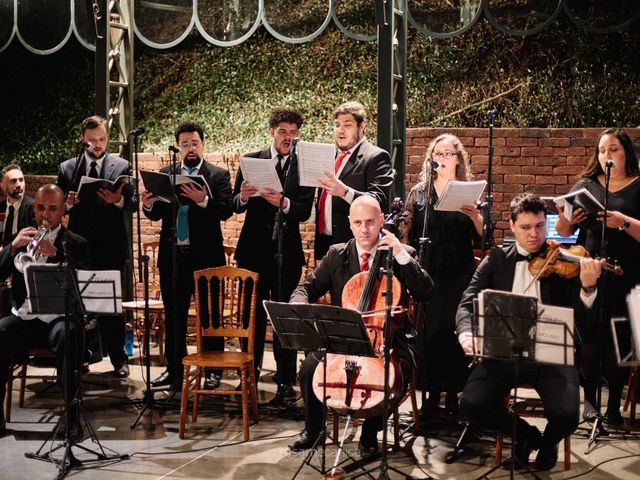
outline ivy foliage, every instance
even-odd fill
[[[500,112],[498,127],[594,127],[614,125],[628,127],[640,126],[640,64],[640,29],[609,35],[590,34],[573,26],[561,16],[556,24],[537,35],[523,38],[504,35],[482,19],[466,34],[449,40],[432,40],[410,29],[408,41],[407,104],[407,126],[487,127],[487,109],[496,106]],[[299,109],[307,119],[301,135],[308,140],[331,141],[331,111],[343,101],[358,99],[369,111],[368,137],[376,137],[377,43],[354,41],[331,27],[315,41],[304,44],[281,43],[261,29],[243,44],[229,48],[214,47],[194,34],[173,50],[154,50],[137,44],[135,67],[135,120],[147,130],[141,141],[142,151],[165,151],[173,141],[173,129],[180,120],[194,119],[205,127],[208,150],[235,154],[263,148],[269,143],[267,119],[272,107],[284,105]],[[1,164],[17,160],[28,173],[55,173],[58,162],[75,154],[81,119],[93,112],[94,54],[72,43],[56,54],[45,56],[30,55],[15,43],[0,55],[3,67],[0,103],[3,107],[0,136],[4,140],[0,155]]]

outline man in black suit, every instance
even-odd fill
[[[309,303],[315,301],[326,293],[330,291],[332,305],[341,306],[342,293],[348,280],[359,272],[370,270],[377,252],[392,249],[394,257],[393,273],[417,301],[424,301],[433,284],[426,271],[419,266],[415,249],[402,243],[388,230],[383,229],[384,218],[377,200],[371,196],[364,195],[355,199],[350,208],[349,218],[351,230],[355,238],[345,243],[333,245],[310,276],[297,287],[290,299],[290,303]],[[315,370],[321,359],[320,352],[310,352],[302,364],[300,372],[301,390],[305,405],[305,428],[288,447],[295,452],[313,447],[322,429],[322,404],[314,394],[312,382]],[[412,340],[415,336],[415,331],[406,324],[397,328],[393,341],[394,353],[400,362],[404,374],[405,385],[409,377],[407,374],[414,366],[411,353],[414,349]],[[360,437],[359,446],[361,455],[367,459],[378,453],[377,434],[383,427],[382,415],[365,420]]]
[[[481,262],[459,304],[456,319],[456,328],[462,348],[468,355],[476,352],[473,334],[473,300],[483,289],[495,289],[521,294],[534,295],[544,304],[574,307],[576,321],[583,322],[593,321],[598,310],[593,306],[597,294],[595,286],[601,271],[601,261],[584,258],[580,261],[580,281],[571,281],[554,274],[536,281],[528,269],[528,258],[545,254],[548,247],[546,240],[546,215],[545,204],[536,194],[526,193],[515,197],[510,204],[511,228],[517,240],[513,245],[495,249]],[[572,366],[538,363],[523,359],[519,364],[518,383],[531,384],[541,397],[548,422],[543,435],[521,418],[517,419],[515,460],[519,466],[526,465],[532,450],[539,450],[536,460],[537,467],[547,471],[556,465],[559,441],[574,431],[578,424],[579,412],[579,387],[577,370]],[[496,429],[508,436],[512,434],[512,419],[502,399],[515,385],[513,366],[511,362],[485,358],[476,367],[467,382],[462,395],[461,411],[473,424]]]
[[[268,162],[277,162],[276,167],[283,189],[282,194],[270,188],[260,192],[243,178],[241,169],[237,172],[232,203],[235,213],[247,212],[234,256],[238,266],[259,273],[258,292],[259,307],[256,312],[256,324],[254,342],[256,369],[262,364],[267,320],[262,304],[262,300],[286,301],[299,281],[305,261],[300,234],[299,225],[310,217],[314,193],[314,188],[299,186],[297,162],[291,160],[292,141],[299,135],[303,120],[302,116],[298,111],[286,108],[278,108],[272,111],[269,120],[269,133],[272,139],[272,145],[264,150],[248,154],[248,157],[261,158]],[[275,402],[290,399],[295,396],[292,386],[296,375],[296,351],[282,349],[276,336],[273,343],[277,368],[275,380],[278,385]],[[276,261],[279,246],[273,238],[275,217],[282,199],[283,213],[281,281],[282,291],[278,291],[278,265]]]
[[[338,151],[334,166],[334,172],[326,172],[326,178],[320,182],[322,187],[319,191],[316,206],[315,258],[319,260],[325,255],[330,245],[345,242],[352,237],[348,218],[349,206],[355,198],[364,195],[371,195],[385,209],[394,176],[389,153],[369,143],[365,136],[366,111],[360,102],[346,102],[335,109],[333,113],[333,132]]]
[[[33,210],[33,199],[25,194],[25,181],[23,173],[19,165],[11,164],[6,166],[0,171],[1,181],[0,185],[5,196],[5,202],[0,203],[0,212],[5,214],[2,242],[2,246],[8,245],[16,233],[22,229],[29,226],[34,226],[35,222],[35,218]]]
[[[230,206],[231,188],[229,172],[204,160],[205,142],[203,129],[195,122],[182,122],[176,129],[175,136],[182,160],[176,167],[176,174],[203,176],[211,192],[211,198],[205,189],[193,184],[181,185],[181,195],[192,201],[190,205],[174,205],[160,201],[156,195],[145,191],[142,195],[145,216],[154,221],[162,220],[158,258],[161,292],[165,308],[165,351],[167,370],[151,383],[153,387],[170,386],[177,390],[181,389],[183,376],[182,359],[186,354],[186,336],[189,305],[194,291],[193,271],[226,265],[220,222],[229,218],[233,214]],[[220,384],[220,373],[208,371],[205,375],[205,388],[217,388]],[[224,347],[221,339],[206,338],[202,340],[205,350],[220,350]],[[172,174],[172,166],[162,167],[161,172]],[[173,267],[174,262],[173,253],[175,251],[175,279]],[[174,224],[177,238],[173,238]]]
[[[83,154],[60,163],[57,184],[67,195],[66,206],[69,217],[68,229],[88,239],[91,251],[93,268],[100,270],[117,270],[121,272],[124,280],[125,265],[129,257],[129,238],[126,231],[125,222],[131,217],[132,211],[137,205],[132,196],[132,189],[123,190],[125,182],[114,192],[107,189],[100,189],[96,199],[80,201],[77,194],[80,181],[83,176],[113,180],[122,175],[131,175],[132,169],[130,162],[107,152],[109,137],[108,122],[100,116],[91,116],[82,121],[81,140],[85,146]],[[124,349],[125,327],[124,315],[98,316],[100,331],[106,342],[107,349],[116,377],[125,378],[130,374]]]
[[[27,293],[23,275],[15,269],[14,260],[17,254],[25,251],[37,232],[36,228],[30,226],[22,229],[14,237],[11,243],[0,249],[0,279],[12,278],[12,315],[0,319],[0,403],[4,403],[5,390],[11,356],[14,352],[30,347],[52,348],[57,354],[58,375],[62,376],[64,369],[64,350],[66,345],[70,346],[74,364],[70,367],[77,373],[82,358],[81,341],[84,329],[77,318],[72,321],[73,335],[68,343],[64,340],[64,319],[55,315],[44,315],[37,317],[29,314],[30,304],[25,301]],[[60,223],[65,211],[64,194],[56,185],[49,184],[40,187],[35,196],[35,221],[40,225],[44,219],[48,222],[51,232],[40,244],[36,252],[44,258],[47,263],[60,263],[64,261],[66,250],[74,268],[89,268],[91,262],[88,242],[83,238],[65,229]],[[7,430],[2,408],[0,411],[0,436]],[[68,391],[75,392],[77,385],[77,375],[69,375],[73,384]],[[78,419],[76,410],[74,421]],[[74,432],[80,431],[75,427]]]

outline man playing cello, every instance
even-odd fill
[[[300,284],[292,294],[290,303],[309,303],[315,301],[329,291],[334,306],[342,306],[343,291],[349,279],[362,271],[368,271],[374,263],[377,251],[387,251],[392,248],[394,259],[393,273],[416,300],[423,301],[432,286],[432,281],[426,272],[417,263],[415,250],[411,247],[403,244],[390,232],[383,229],[384,219],[379,203],[375,198],[366,195],[356,198],[350,206],[349,221],[354,238],[345,243],[333,245],[320,263],[307,279]],[[289,446],[293,452],[310,448],[316,443],[322,429],[322,404],[314,393],[313,377],[322,355],[317,352],[309,352],[301,367],[300,378],[301,391],[305,406],[305,428]],[[381,414],[365,420],[359,442],[359,450],[363,458],[370,458],[378,452],[377,433],[384,426]],[[401,334],[402,328],[397,328],[393,345],[403,371],[412,367],[409,353],[411,340]],[[407,356],[402,355],[401,350],[407,351]],[[379,272],[371,271],[376,276]]]

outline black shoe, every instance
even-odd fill
[[[174,383],[173,379],[167,369],[162,374],[151,382],[151,387],[154,388],[163,387],[168,386]]]
[[[608,423],[619,426],[624,426],[624,417],[620,414],[619,410],[611,410],[611,412],[608,408],[605,414],[605,418]]]
[[[377,439],[377,433],[375,430],[367,431],[363,428],[362,434],[358,444],[358,449],[362,460],[368,460],[372,459],[378,455],[379,451]]]
[[[552,469],[557,464],[558,456],[558,443],[549,445],[545,443],[540,448],[536,457],[535,463],[537,468],[544,471]]]
[[[211,390],[215,390],[219,388],[221,383],[221,376],[214,372],[206,372],[204,382],[204,389]]]
[[[292,443],[288,446],[291,451],[296,452],[308,449],[314,446],[318,438],[319,433],[310,432],[305,429],[296,437]]]
[[[453,417],[457,416],[459,412],[459,408],[457,394],[453,392],[449,392],[451,393],[447,393],[445,400],[445,417]]]
[[[118,378],[125,378],[129,377],[130,373],[130,371],[127,363],[125,362],[117,366],[114,366],[114,376]]]
[[[583,420],[590,422],[593,422],[596,417],[598,412],[597,411],[591,402],[585,399],[583,412],[582,414]]]
[[[517,469],[528,466],[529,458],[532,451],[539,449],[542,441],[542,436],[540,432],[536,427],[530,426],[529,431],[517,438],[515,448],[515,468]],[[503,468],[510,468],[511,463],[509,460],[502,463]]]

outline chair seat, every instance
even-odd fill
[[[183,358],[183,366],[203,366],[221,368],[242,368],[253,362],[254,358],[253,354],[242,352],[232,352],[227,351],[223,352],[200,352],[188,355]]]

